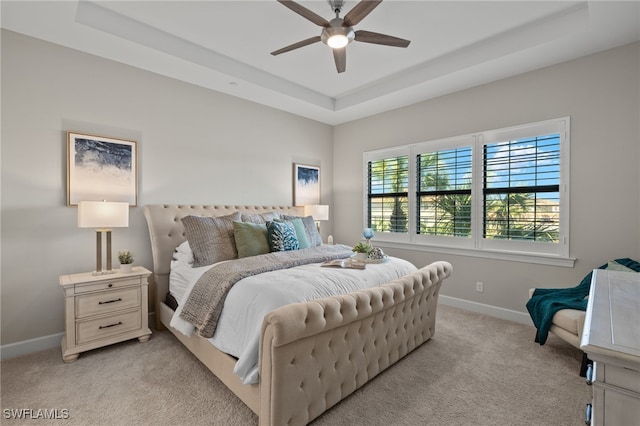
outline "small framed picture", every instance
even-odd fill
[[[316,166],[298,164],[294,164],[294,206],[315,205],[320,204],[320,168]]]
[[[67,135],[67,206],[75,206],[80,201],[108,201],[127,202],[132,206],[137,206],[137,143],[133,141],[77,133],[69,131]]]

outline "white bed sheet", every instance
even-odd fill
[[[269,272],[242,279],[233,286],[227,296],[215,333],[209,341],[220,350],[238,358],[233,372],[242,378],[243,383],[258,383],[259,337],[263,318],[269,312],[283,305],[311,300],[337,294],[341,294],[382,284],[417,270],[410,262],[397,258],[390,257],[384,264],[368,264],[365,270],[322,267],[318,263],[305,265],[283,270]],[[171,321],[171,326],[187,336],[194,334],[194,326],[179,317],[183,304],[197,281],[212,265],[193,269],[190,264],[182,259],[172,261],[172,268],[170,278],[170,292],[176,299],[179,305]]]

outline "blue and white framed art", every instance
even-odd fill
[[[79,133],[68,131],[67,136],[67,206],[75,206],[80,201],[108,201],[127,202],[132,206],[137,206],[137,143],[132,141]]]
[[[320,204],[320,168],[316,166],[298,164],[294,164],[294,206],[315,205]]]

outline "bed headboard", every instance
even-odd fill
[[[237,211],[247,214],[259,214],[274,211],[292,215],[303,216],[303,207],[279,206],[247,206],[225,205],[163,205],[145,205],[144,212],[149,231],[152,252],[153,266],[153,275],[155,286],[155,311],[158,315],[159,302],[163,301],[169,290],[169,281],[170,265],[174,250],[180,244],[186,240],[181,218],[190,215],[194,215],[212,217],[228,215]]]

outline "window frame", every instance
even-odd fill
[[[409,216],[411,213],[411,194],[415,187],[411,179],[412,173],[415,173],[415,166],[412,171],[410,149],[407,147],[396,147],[392,148],[368,152],[368,158],[364,163],[364,177],[363,182],[364,206],[363,210],[364,214],[363,223],[368,224],[369,213],[368,210],[369,186],[368,163],[371,161],[376,161],[404,156],[407,156],[409,160],[408,163],[409,169],[408,173],[409,177],[408,188],[409,210]],[[411,227],[407,233],[402,233],[386,232],[384,233],[378,232],[377,235],[385,234],[385,241],[390,242],[406,243],[411,232]],[[411,219],[409,218],[408,226],[411,226]],[[364,228],[369,226],[362,226]]]
[[[481,257],[486,257],[545,264],[572,267],[575,259],[569,257],[570,179],[570,117],[553,119],[436,140],[427,141],[385,149],[363,152],[364,186],[363,227],[368,226],[368,162],[405,155],[409,156],[409,192],[408,233],[400,234],[395,233],[377,232],[373,240],[386,247]],[[483,154],[485,145],[498,142],[505,142],[556,133],[560,135],[559,218],[558,243],[535,241],[486,239],[483,235],[484,207],[483,186],[484,174]],[[417,171],[416,160],[418,154],[461,148],[470,145],[472,152],[472,185],[471,237],[440,236],[417,234],[417,205],[419,201],[417,193]]]
[[[454,247],[471,249],[475,248],[473,237],[474,220],[477,213],[473,206],[474,183],[472,178],[471,194],[472,198],[471,222],[472,230],[470,237],[466,238],[448,236],[417,234],[416,227],[418,205],[417,187],[410,194],[414,194],[413,201],[410,197],[409,203],[413,208],[411,217],[414,221],[414,231],[412,243],[419,244]],[[475,152],[474,148],[476,141],[475,135],[461,136],[419,143],[412,146],[411,150],[412,154],[411,158],[414,164],[416,157],[420,154],[436,152],[447,150],[471,147],[472,153],[472,177],[475,166]],[[414,169],[412,177],[415,185],[417,186],[417,170]]]

